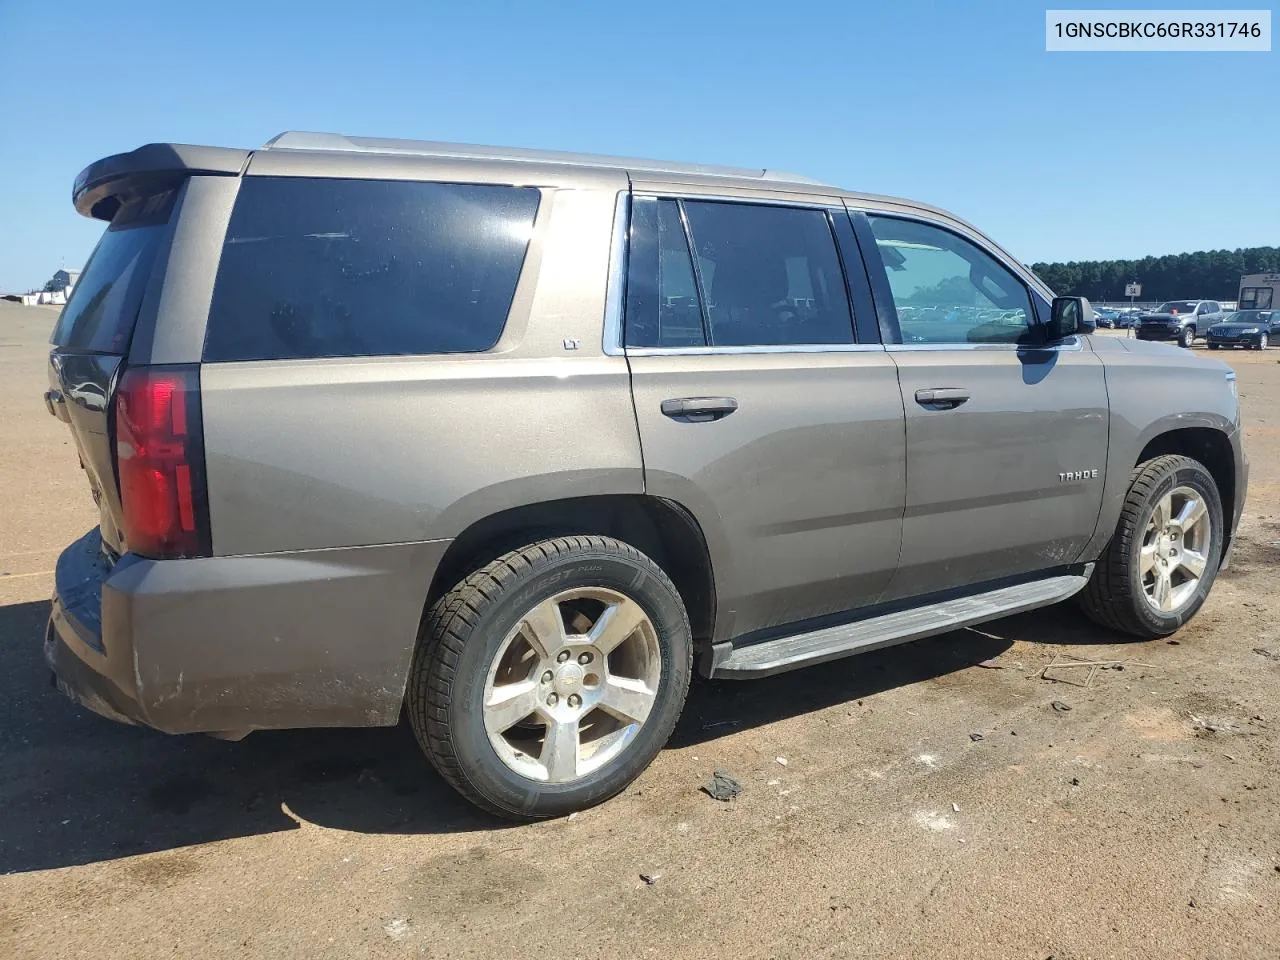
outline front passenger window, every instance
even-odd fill
[[[920,222],[887,217],[869,217],[883,262],[897,313],[904,344],[1016,343],[1024,339],[1033,315],[1028,289],[1018,277],[978,246],[950,231]]]

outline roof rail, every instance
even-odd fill
[[[675,163],[655,160],[521,148],[500,147],[432,141],[354,137],[331,133],[288,131],[273,138],[264,145],[264,150],[293,150],[371,153],[443,158],[530,162],[612,168],[659,173],[693,174],[812,184],[821,184],[816,180],[805,176],[761,168],[738,168],[714,165]]]

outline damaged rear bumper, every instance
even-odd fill
[[[43,651],[60,690],[92,711],[117,721],[141,724],[169,733],[206,732],[238,735],[256,729],[326,726],[390,725],[396,723],[428,587],[449,540],[251,556],[154,561],[128,554],[114,563],[102,553],[97,529],[65,549],[57,564],[55,593]]]

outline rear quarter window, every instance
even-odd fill
[[[242,183],[223,245],[203,350],[206,362],[474,352],[490,349],[502,334],[522,268],[540,198],[536,187],[339,179],[249,177]]]

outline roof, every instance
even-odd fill
[[[330,133],[287,131],[273,138],[263,147],[264,151],[294,150],[381,154],[453,159],[470,159],[527,162],[618,169],[648,173],[681,174],[743,178],[761,181],[831,186],[806,176],[763,168],[741,168],[713,165],[679,163],[657,160],[544,150],[429,141],[359,137]]]

